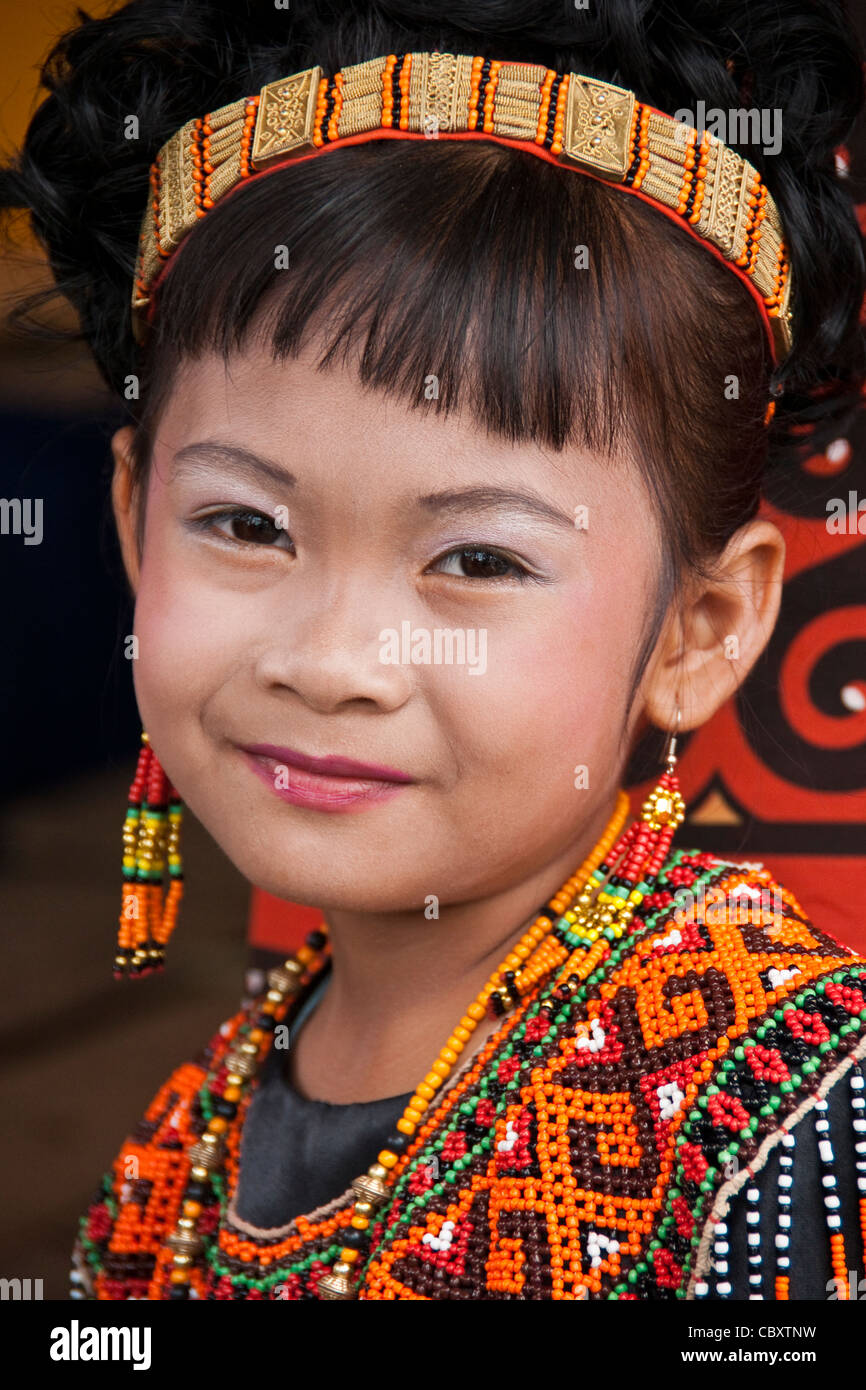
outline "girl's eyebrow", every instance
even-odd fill
[[[202,441],[183,446],[173,457],[172,480],[182,474],[231,471],[232,476],[251,482],[275,484],[282,489],[292,489],[298,481],[295,475],[275,462],[240,446],[227,444],[217,441]]]
[[[419,497],[418,502],[421,507],[434,513],[457,514],[467,511],[477,512],[490,511],[505,507],[513,511],[519,510],[574,530],[576,518],[554,506],[538,494],[527,490],[487,485],[439,491]]]
[[[522,511],[571,530],[576,526],[574,516],[554,506],[537,493],[529,490],[491,485],[472,485],[462,488],[442,490],[417,497],[417,506],[434,515],[457,515],[468,512],[488,512],[503,508]],[[229,468],[233,476],[252,482],[275,484],[283,490],[297,486],[297,477],[274,461],[241,446],[215,441],[201,441],[184,446],[174,455],[172,477],[183,473],[222,472]]]

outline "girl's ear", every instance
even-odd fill
[[[137,589],[139,578],[139,563],[137,514],[138,510],[138,490],[134,488],[131,447],[134,436],[133,426],[124,426],[114,433],[111,443],[114,465],[112,484],[112,503],[124,567],[134,595]]]
[[[775,524],[757,517],[734,533],[716,564],[712,578],[697,580],[677,607],[671,611],[647,671],[644,686],[645,710],[655,725],[673,731],[679,704],[683,732],[703,725],[742,684],[768,642],[778,617],[783,581],[786,543]]]

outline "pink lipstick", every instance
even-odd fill
[[[334,755],[313,757],[292,749],[266,744],[242,746],[242,751],[249,766],[271,789],[278,797],[293,804],[314,809],[333,811],[353,810],[391,798],[415,780],[407,774],[386,766],[364,763]]]

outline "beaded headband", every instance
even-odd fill
[[[151,200],[142,223],[132,303],[132,330],[142,343],[153,312],[154,292],[168,261],[201,217],[231,192],[283,164],[370,139],[482,139],[529,151],[551,162],[569,165],[637,196],[665,213],[717,255],[744,283],[761,309],[775,364],[791,349],[791,269],[777,208],[757,169],[715,137],[694,129],[640,101],[632,91],[576,73],[561,74],[539,65],[500,61],[436,51],[381,57],[347,67],[328,79],[319,65],[265,85],[258,94],[226,105],[182,126],[162,147],[150,168]]]

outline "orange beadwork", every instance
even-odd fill
[[[571,76],[567,73],[562,79],[558,88],[554,124],[554,133],[550,148],[553,155],[561,155],[562,149],[567,95]]]
[[[677,786],[673,740],[666,769],[628,830],[625,793],[591,856],[557,891],[465,1010],[370,1167],[322,1220],[300,1215],[276,1241],[236,1223],[233,1213],[244,1123],[276,1026],[292,1017],[329,960],[328,930],[314,930],[292,958],[268,973],[268,989],[218,1032],[200,1064],[178,1069],[148,1110],[146,1132],[128,1140],[109,1184],[117,1216],[96,1202],[81,1225],[98,1298],[267,1297],[412,1300],[456,1296],[467,1246],[484,1275],[473,1296],[559,1299],[706,1296],[706,1242],[692,1238],[718,1220],[712,1207],[728,1158],[753,1171],[761,1115],[783,1126],[781,1164],[791,1164],[786,1121],[866,1024],[866,964],[811,926],[795,898],[759,866],[730,865],[702,852],[668,851],[685,809]],[[129,800],[133,812],[159,803],[166,778],[145,744]],[[826,1191],[835,1185],[826,1102],[814,1099]],[[826,1210],[834,1275],[847,1281],[845,1243],[830,1196]],[[491,1014],[502,1022],[456,1077],[453,1072],[480,1021]],[[785,910],[767,915],[762,891],[771,884]],[[775,1288],[788,1299],[787,1259],[779,1256]]]
[[[641,925],[635,939],[587,941],[592,919],[574,903],[562,918],[585,939],[543,984],[532,988],[442,1095],[440,1082],[454,1062],[447,1047],[429,1073],[437,1103],[427,1109],[402,1153],[385,1146],[362,1182],[382,1182],[388,1194],[381,1216],[364,1197],[346,1200],[323,1221],[299,1216],[288,1236],[271,1241],[234,1227],[224,1208],[236,1190],[240,1141],[252,1089],[231,1067],[245,1044],[261,1063],[271,1037],[262,1020],[286,1018],[291,1001],[279,969],[270,976],[268,995],[230,1021],[212,1042],[207,1069],[191,1066],[174,1074],[147,1113],[155,1132],[147,1142],[129,1140],[115,1166],[114,1191],[119,1211],[96,1283],[98,1297],[237,1297],[347,1297],[359,1270],[359,1299],[449,1297],[467,1232],[486,1249],[483,1297],[582,1299],[654,1295],[652,1288],[679,1288],[685,1278],[664,1223],[692,1232],[704,1161],[688,1122],[701,1109],[741,1144],[743,1086],[726,1087],[722,1064],[777,1086],[787,1076],[775,1047],[808,1027],[817,1044],[822,1035],[812,1002],[793,1008],[811,982],[827,982],[827,1004],[861,1029],[866,968],[803,920],[794,896],[781,889],[786,916],[770,926],[758,895],[772,881],[766,871],[719,865],[710,855],[680,853],[664,867],[662,900],[706,871],[724,903],[738,902],[737,888],[749,885],[743,911],[663,908]],[[182,1250],[217,1210],[186,1183],[206,1180],[208,1169],[194,1169],[196,1136],[204,1132],[225,1145],[225,1191],[209,1273]],[[434,1205],[416,1205],[431,1189],[423,1168],[435,1150],[444,1163],[460,1162],[467,1112],[490,1129],[491,1145]],[[702,993],[687,986],[712,979],[722,982],[732,1022],[714,1024],[709,1047],[701,1037]],[[563,1028],[550,1032],[572,965],[597,983]],[[532,1263],[517,1220],[536,1222],[543,1235],[548,1284],[540,1289],[537,1251]],[[497,1099],[490,1085],[515,1075],[523,1044],[550,1036],[540,1060],[527,1055],[516,1089]],[[532,947],[532,928],[502,962],[502,975],[546,950],[543,937]],[[133,1158],[152,1190],[144,1207],[120,1189]],[[305,963],[298,990],[322,968],[327,948],[321,936],[300,950]],[[155,1263],[144,1287],[133,1270],[120,1281],[111,1262],[136,1253]],[[616,1085],[618,1047],[626,1058],[657,1057],[653,1066]],[[240,1092],[241,1104],[225,1131],[210,1108],[218,1097],[233,1102]],[[649,1102],[657,1139],[650,1149],[637,1117]],[[844,1242],[831,1238],[834,1274],[847,1277]],[[668,1216],[672,1183],[680,1193],[693,1185],[687,1208]],[[85,1229],[98,1239],[107,1216],[93,1207]],[[790,1297],[789,1274],[778,1270],[773,1286],[782,1301]],[[475,1026],[485,1012],[477,1000],[464,1014],[464,1022]],[[767,990],[764,977],[769,970],[793,974]],[[370,1258],[353,1257],[359,1239],[372,1243]],[[839,1062],[832,1048],[820,1064],[830,1070]],[[793,1090],[785,1103],[792,1112],[803,1098]],[[627,1271],[638,1274],[637,1293],[630,1295]],[[675,1116],[663,1118],[672,1093],[676,1096]],[[437,1269],[445,1272],[445,1284],[429,1283]],[[656,1240],[655,1273],[647,1245]],[[563,895],[555,895],[550,911],[563,907]],[[177,1135],[181,1149],[162,1148]],[[836,983],[848,966],[850,984]],[[776,1035],[760,1041],[768,1023]]]
[[[393,111],[392,76],[397,60],[395,53],[387,56],[382,76],[382,106],[381,127],[390,128],[393,124]]]
[[[404,131],[409,129],[409,92],[412,62],[411,54],[406,54],[402,61],[399,80],[399,88],[401,96],[401,113],[399,123],[399,128]]]
[[[539,112],[539,118],[536,130],[535,142],[538,146],[543,144],[545,139],[551,96],[551,91],[556,75],[555,70],[548,69],[541,85],[541,104]]]
[[[250,154],[257,113],[259,104],[259,96],[246,100],[240,156],[240,167],[242,177],[248,177],[251,171],[250,162]],[[205,200],[205,206],[212,206],[212,202],[209,198]]]
[[[834,1276],[838,1298],[847,1301],[849,1297],[848,1264],[845,1252],[844,1238],[841,1233],[830,1234],[829,1240],[831,1253],[831,1264]]]
[[[175,927],[183,890],[180,839],[182,803],[166,777],[151,747],[146,733],[142,733],[142,747],[130,791],[123,831],[123,876],[121,910],[119,914],[114,972],[117,977],[125,975],[141,976],[162,967],[167,943]],[[167,876],[169,880],[165,900],[161,889]]]
[[[496,89],[498,85],[499,73],[502,66],[502,61],[491,61],[488,80],[485,86],[485,90],[483,110],[483,129],[485,133],[492,133],[494,128],[493,115]]]
[[[327,106],[327,96],[329,84],[327,78],[322,77],[318,85],[312,140],[315,147],[321,147],[324,142],[322,131],[322,125]]]

